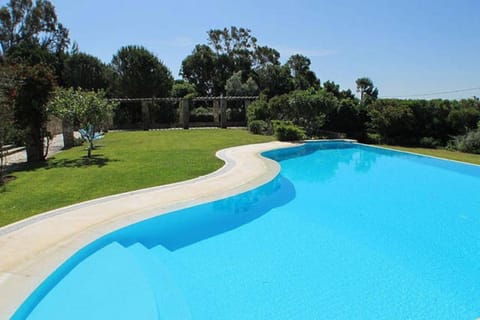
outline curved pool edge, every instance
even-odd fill
[[[93,241],[111,232],[131,224],[172,211],[231,196],[257,187],[273,179],[279,172],[280,168],[278,163],[260,155],[266,151],[295,146],[299,144],[280,142],[264,143],[230,148],[217,151],[216,156],[224,161],[225,165],[217,171],[194,179],[167,185],[138,190],[97,199],[46,212],[10,225],[0,228],[0,313],[0,319],[10,318],[29,295],[58,267],[79,250]]]

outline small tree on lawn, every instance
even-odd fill
[[[101,90],[97,92],[93,91],[86,91],[70,89],[58,89],[54,97],[50,102],[48,106],[49,112],[58,117],[72,121],[79,126],[82,138],[88,142],[87,157],[91,158],[91,153],[94,148],[94,141],[102,136],[99,131],[107,128],[111,119],[113,111],[117,104],[106,100],[105,92]]]
[[[47,106],[48,113],[57,117],[62,120],[62,130],[64,145],[65,149],[73,147],[74,143],[74,138],[73,127],[75,119],[75,111],[77,108],[75,105],[79,100],[77,96],[77,92],[72,88],[65,89],[63,88],[58,88],[55,92],[54,96],[49,102]]]
[[[87,91],[85,92],[80,92],[80,98],[81,100],[78,106],[76,113],[78,124],[83,128],[84,132],[82,136],[88,143],[88,157],[91,158],[91,152],[94,148],[93,141],[100,137],[96,130],[106,129],[111,122],[113,110],[117,105],[117,103],[111,102],[107,99],[104,91]]]

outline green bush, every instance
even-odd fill
[[[175,83],[172,87],[171,91],[171,95],[174,97],[182,98],[186,97],[189,98],[193,97],[190,95],[194,94],[195,96],[196,92],[195,86],[191,85],[193,84],[182,82],[184,83]]]
[[[266,134],[268,130],[268,125],[265,121],[261,120],[253,120],[248,123],[248,130],[254,134]]]
[[[193,122],[213,122],[214,118],[212,110],[208,108],[203,107],[200,107],[193,109],[190,115],[190,121]]]
[[[252,101],[247,108],[246,113],[247,121],[249,122],[255,120],[265,120],[269,117],[268,112],[268,104],[266,100],[260,99],[261,100]]]
[[[436,139],[432,137],[422,137],[419,141],[419,143],[421,147],[430,148],[437,148],[442,146],[442,142],[438,139]]]
[[[456,148],[460,151],[464,152],[480,154],[480,130],[476,129],[478,130],[468,132],[467,134],[463,136],[457,137],[456,142]]]
[[[305,131],[301,128],[295,125],[290,121],[284,121],[274,120],[272,122],[274,130],[275,136],[281,141],[296,141],[305,139]]]
[[[368,132],[366,138],[366,142],[372,144],[382,144],[383,142],[382,136],[380,134],[376,133],[374,133]]]

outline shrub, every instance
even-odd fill
[[[330,113],[337,108],[338,101],[334,96],[323,91],[318,91],[306,90],[304,91],[295,91],[289,94],[288,105],[287,119],[292,121],[296,124],[302,126],[306,131],[309,136],[318,136],[321,129],[322,129],[326,122],[326,115]]]
[[[368,132],[366,138],[366,142],[372,144],[382,144],[383,142],[382,136],[380,134],[376,133],[374,133]]]
[[[266,100],[261,99],[259,100],[254,101],[248,105],[246,112],[246,116],[249,122],[255,120],[267,120],[268,116],[268,104]]]
[[[303,140],[305,137],[305,131],[301,128],[295,125],[289,121],[281,121],[277,120],[272,122],[273,126],[276,137],[281,141],[294,141]]]
[[[420,146],[427,148],[437,148],[441,146],[442,146],[442,142],[438,139],[436,139],[432,137],[422,137],[419,141]]]
[[[192,110],[191,114],[190,115],[190,121],[193,122],[212,122],[214,121],[214,117],[212,113],[212,110],[204,107],[199,107],[197,108]]]
[[[174,97],[183,98],[187,96],[192,94],[196,94],[196,92],[195,88],[192,84],[184,82],[182,83],[177,83],[173,84],[171,91],[171,95]]]
[[[468,132],[466,135],[462,136],[456,138],[456,147],[459,151],[471,153],[475,153],[480,154],[480,130],[476,129],[478,130]]]
[[[248,130],[254,134],[264,134],[266,133],[268,129],[268,125],[265,121],[261,120],[253,120],[248,123]]]

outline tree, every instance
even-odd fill
[[[258,86],[252,78],[248,78],[246,82],[242,82],[242,72],[240,71],[235,73],[227,80],[225,88],[226,94],[230,96],[245,96],[243,95],[249,96],[254,95],[258,93]]]
[[[176,81],[174,85],[172,86],[172,90],[171,94],[173,97],[182,98],[188,95],[196,94],[197,93],[195,87],[190,83],[181,81]]]
[[[222,54],[233,55],[237,52],[244,50],[248,50],[255,49],[257,45],[257,39],[251,35],[251,30],[246,28],[232,26],[231,29],[225,28],[223,30],[219,29],[212,29],[208,31],[208,42],[212,47],[218,54]]]
[[[127,46],[121,48],[114,56],[111,63],[112,73],[112,91],[116,96],[134,98],[160,97],[164,97],[170,94],[173,83],[173,78],[167,67],[152,53],[143,47],[139,46]],[[147,115],[149,110],[148,103],[134,102],[132,103],[122,104],[115,115],[115,119],[116,123],[128,122],[133,123],[138,123]]]
[[[294,86],[296,90],[305,90],[309,88],[319,89],[320,85],[320,82],[314,72],[310,70],[311,60],[305,56],[299,54],[295,54],[290,57],[287,62],[292,74],[293,78]]]
[[[337,106],[338,101],[334,96],[323,91],[303,90],[305,91],[298,90],[289,94],[288,104],[289,112],[287,120],[291,120],[297,125],[304,127],[309,136],[318,136],[320,129],[325,125],[327,115],[331,113]]]
[[[168,95],[173,85],[173,77],[168,69],[157,57],[142,46],[127,46],[121,48],[114,56],[111,63],[115,85],[116,95],[134,98],[157,97],[164,97]]]
[[[368,126],[382,136],[384,142],[389,143],[412,143],[412,132],[414,129],[414,123],[415,119],[412,110],[408,104],[401,100],[391,99],[383,99],[373,102],[368,108],[368,113],[370,120]]]
[[[55,75],[60,79],[60,72],[62,64],[63,53],[69,44],[68,30],[62,24],[58,22],[54,7],[49,0],[38,0],[34,2],[30,0],[11,0],[0,8],[0,53],[8,64],[17,64],[17,76],[23,79],[17,91],[14,114],[15,122],[25,141],[28,161],[39,161],[45,158],[43,139],[48,136],[46,129],[47,118],[45,108],[49,95],[55,85]]]
[[[3,55],[8,54],[9,50],[23,43],[32,44],[56,53],[62,52],[68,47],[69,43],[68,31],[62,24],[58,22],[53,4],[47,0],[37,0],[34,4],[32,0],[10,0],[6,5],[0,8],[0,48]]]
[[[117,104],[107,100],[105,92],[101,90],[97,92],[93,91],[83,91],[79,89],[68,88],[70,89],[58,89],[48,105],[48,111],[58,117],[72,121],[76,123],[82,128],[80,132],[88,144],[87,153],[88,158],[91,158],[91,153],[94,148],[94,141],[101,136],[96,130],[105,129],[108,125],[112,117],[112,113]]]
[[[62,131],[63,137],[64,149],[70,148],[74,146],[74,124],[76,119],[75,114],[76,107],[74,104],[80,99],[76,99],[76,91],[72,88],[65,89],[61,88],[57,88],[53,97],[47,104],[47,112],[52,115],[62,120]]]
[[[180,73],[183,78],[188,82],[194,85],[198,93],[202,95],[211,95],[216,94],[218,88],[216,86],[217,67],[218,57],[207,45],[197,45],[191,54],[182,61],[182,65]]]
[[[332,81],[327,81],[323,83],[323,90],[324,90],[331,93],[336,97],[339,99],[354,99],[355,97],[351,90],[350,89],[344,90],[340,90],[340,86],[334,82]]]
[[[94,90],[105,89],[109,86],[108,75],[108,67],[96,57],[85,53],[74,52],[66,57],[62,73],[63,86],[67,87],[80,88],[88,90]]]
[[[356,138],[362,138],[365,133],[365,111],[359,108],[358,101],[357,99],[349,98],[345,98],[341,99],[338,99],[338,106],[327,115],[327,122],[325,126],[325,129],[346,134],[351,137]]]
[[[75,111],[76,119],[80,127],[84,128],[83,137],[88,143],[87,155],[90,159],[92,150],[94,149],[94,145],[93,141],[97,139],[97,129],[106,129],[112,117],[112,113],[117,104],[107,100],[104,91],[87,91],[79,93],[80,100]]]
[[[14,120],[14,104],[16,93],[16,88],[19,82],[16,76],[14,68],[9,66],[0,65],[0,185],[4,184],[5,162],[5,158],[6,154],[4,152],[3,146],[11,142],[14,138],[15,133]]]
[[[374,87],[372,80],[366,77],[364,77],[356,80],[357,92],[361,93],[360,94],[360,99],[361,103],[368,103],[376,100],[378,96],[378,89]]]
[[[280,55],[278,51],[267,46],[259,46],[257,43],[257,38],[252,35],[250,29],[232,26],[230,28],[218,29],[212,29],[208,31],[208,43],[215,52],[219,55],[226,55],[232,60],[235,67],[234,72],[243,71],[247,77],[251,75],[246,72],[269,64],[279,64],[279,59]]]
[[[447,120],[452,130],[457,135],[463,135],[472,130],[476,129],[478,121],[480,120],[480,106],[478,101],[474,99],[464,99],[460,101],[456,101],[452,102],[451,109],[447,118]]]
[[[17,92],[15,103],[15,123],[22,132],[25,140],[27,156],[27,162],[44,161],[47,154],[44,151],[44,138],[49,137],[45,126],[48,118],[46,107],[50,94],[54,89],[56,84],[52,70],[44,65],[40,64],[33,66],[18,66],[18,75],[22,80]]]
[[[243,83],[250,78],[257,80],[256,71],[263,67],[270,65],[278,65],[280,55],[277,50],[264,46],[258,46],[256,38],[251,35],[251,30],[232,26],[231,28],[217,29],[208,30],[208,45],[197,45],[191,55],[185,58],[182,64],[181,74],[185,80],[195,85],[199,93],[203,95],[216,95],[225,94],[225,86],[228,79],[235,73],[241,71]]]
[[[253,54],[253,69],[256,70],[263,67],[273,65],[280,65],[279,59],[280,57],[280,53],[275,49],[265,46],[257,46],[256,49]]]
[[[260,91],[264,94],[269,98],[287,93],[294,89],[294,85],[292,76],[291,76],[289,67],[286,65],[282,66],[274,64],[270,64],[272,65],[267,65],[257,70],[257,81]]]
[[[27,42],[23,42],[10,48],[6,57],[6,62],[10,64],[23,64],[33,66],[39,64],[48,65],[56,69],[54,70],[60,69],[58,56],[53,53],[46,48],[42,48],[36,44]]]

